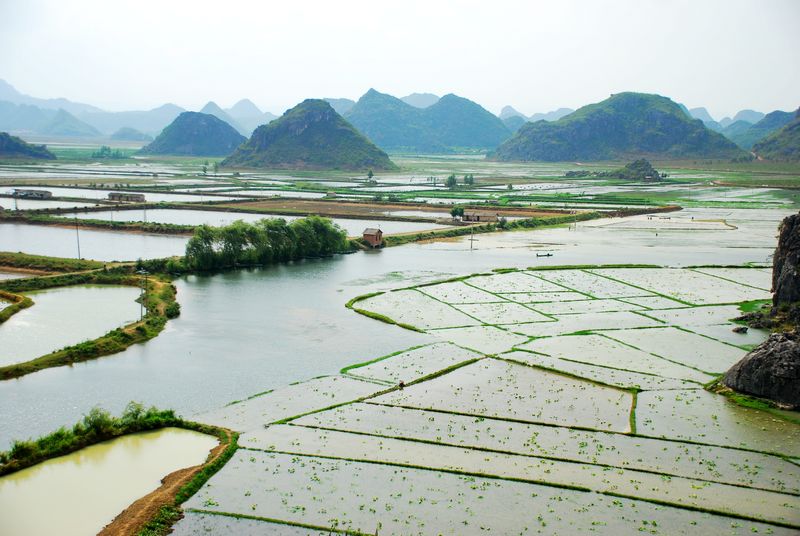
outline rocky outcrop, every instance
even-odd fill
[[[724,376],[723,383],[736,391],[771,400],[783,406],[800,410],[800,340],[795,332],[773,334],[763,343],[757,347],[729,370]]]
[[[789,304],[800,301],[800,214],[785,217],[780,227],[780,233],[777,247],[773,259],[773,278],[772,282],[773,304],[775,308],[783,304]]]

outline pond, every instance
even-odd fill
[[[217,445],[217,439],[211,436],[177,428],[166,429],[130,435],[88,447],[68,455],[52,459],[10,475],[0,478],[0,532],[11,535],[44,536],[53,534],[83,536],[97,533],[135,500],[158,488],[163,477],[175,470],[203,463],[211,449]]]
[[[141,292],[136,287],[99,285],[80,285],[24,293],[34,301],[34,305],[18,312],[0,326],[0,366],[28,361],[64,347],[99,337],[108,332],[138,319],[141,305],[135,302]]]
[[[0,223],[0,251],[7,251],[70,258],[77,258],[77,245],[76,234],[80,241],[81,258],[103,261],[126,260],[135,260],[139,258],[158,258],[176,255],[183,255],[188,236],[175,236],[80,229],[77,233],[74,228],[65,227],[30,225],[13,223]]]

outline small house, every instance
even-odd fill
[[[108,200],[116,202],[145,202],[145,195],[140,193],[134,193],[112,192],[108,194]]]
[[[380,229],[374,228],[368,228],[363,231],[363,240],[367,242],[372,248],[381,247],[383,243],[382,237],[383,233]]]
[[[50,199],[52,196],[52,192],[43,190],[14,189],[13,197],[23,198],[28,199]]]
[[[499,214],[495,213],[483,212],[471,211],[473,212],[465,212],[462,218],[462,221],[471,222],[497,222],[499,219]]]

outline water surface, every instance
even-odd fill
[[[130,435],[88,447],[68,455],[52,459],[15,473],[0,478],[0,533],[5,535],[48,536],[56,534],[64,536],[84,536],[97,533],[117,515],[137,499],[158,488],[163,477],[178,469],[200,464],[207,458],[209,452],[217,443],[217,439],[211,436],[177,428],[166,429]]]

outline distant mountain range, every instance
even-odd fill
[[[153,141],[153,137],[147,134],[145,134],[135,129],[128,127],[122,127],[111,135],[109,139],[120,141],[143,141],[148,142]]]
[[[218,156],[227,156],[247,139],[240,134],[230,125],[218,118],[210,114],[195,112],[183,112],[155,138],[155,140],[140,150],[138,154],[147,155]]]
[[[586,106],[554,122],[526,123],[513,137],[498,148],[490,157],[508,161],[592,161],[628,158],[632,156],[649,155],[665,158],[732,158],[745,154],[735,144],[721,135],[706,128],[701,121],[691,120],[682,107],[665,97],[657,95],[626,92],[613,95],[604,101]]]
[[[512,133],[516,133],[526,122],[534,122],[542,120],[547,121],[555,121],[575,111],[570,108],[562,108],[546,113],[536,113],[528,117],[523,114],[508,104],[501,111],[499,115],[500,118],[506,126]]]
[[[800,107],[795,113],[792,121],[755,144],[752,149],[755,154],[760,158],[767,160],[778,161],[800,161]]]
[[[0,159],[4,160],[8,159],[21,160],[56,159],[55,155],[51,152],[43,145],[32,145],[17,137],[12,136],[5,132],[0,132]]]
[[[413,93],[401,98],[402,101],[412,106],[419,108],[427,108],[437,103],[440,99],[440,97],[434,94],[428,93]]]
[[[335,169],[357,171],[397,169],[386,153],[377,147],[336,112],[326,100],[308,99],[289,110],[281,117],[269,124],[257,128],[250,139],[238,148],[235,153],[223,161],[223,166],[301,169]]]
[[[70,113],[63,109],[42,109],[35,105],[23,104],[16,104],[5,101],[0,101],[0,130],[11,132],[23,135],[43,135],[57,137],[100,137],[101,133],[92,126],[80,120]]]
[[[330,104],[338,114],[342,115],[346,114],[355,104],[355,101],[345,98],[325,98],[324,100]]]
[[[449,93],[427,108],[418,108],[390,95],[370,89],[344,117],[383,150],[428,153],[446,153],[461,149],[490,149],[497,146],[512,134],[500,119],[472,101]]]
[[[766,115],[759,121],[753,124],[743,120],[738,120],[723,129],[722,134],[726,136],[743,149],[750,150],[756,142],[779,130],[794,119],[794,114],[789,112],[777,111],[773,111]]]

